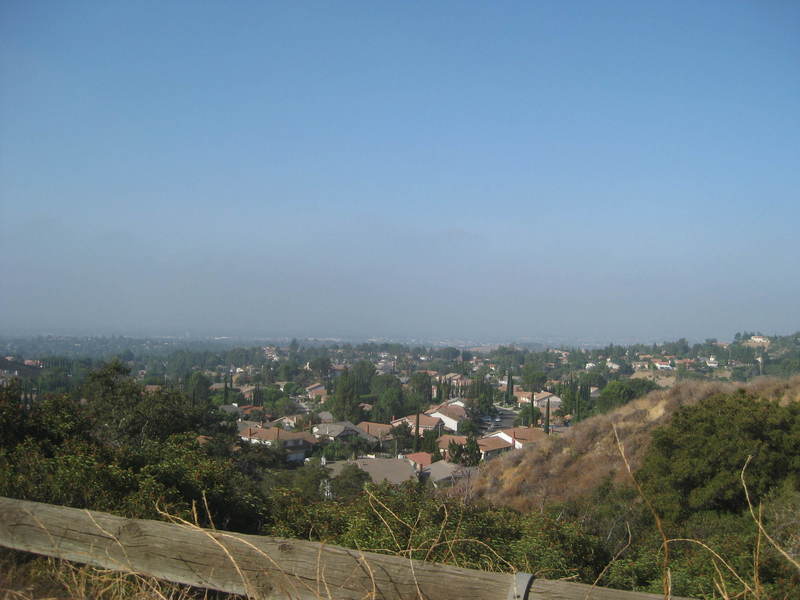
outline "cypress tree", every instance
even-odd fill
[[[513,392],[514,385],[513,382],[513,377],[509,369],[507,372],[507,386],[506,395],[505,399],[507,404],[512,404]]]
[[[545,413],[544,430],[546,434],[550,435],[550,398],[548,397],[546,401]]]
[[[419,451],[420,433],[420,414],[418,408],[416,415],[416,422],[414,444],[414,450],[415,452]]]

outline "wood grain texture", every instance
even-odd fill
[[[396,600],[461,598],[471,600],[505,600],[514,584],[514,575],[473,570],[326,545],[320,543],[240,534],[202,529],[188,525],[124,518],[98,512],[4,498],[0,498],[0,545],[104,568],[147,575],[170,581],[261,598],[334,599],[379,599]],[[535,580],[529,598],[539,600],[564,599],[657,599],[663,596],[605,589],[560,581]]]
[[[623,591],[609,588],[598,587],[585,584],[554,580],[536,579],[531,587],[528,598],[530,600],[643,600],[664,599],[664,595],[640,592]],[[670,595],[671,600],[690,600],[688,599]]]

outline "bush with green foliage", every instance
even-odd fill
[[[47,396],[30,403],[17,384],[0,388],[0,495],[107,511],[133,517],[164,518],[160,510],[191,520],[196,512],[202,525],[247,532],[320,540],[334,544],[490,570],[522,570],[551,579],[566,578],[618,588],[661,591],[663,547],[650,510],[633,488],[613,486],[610,479],[588,496],[565,505],[549,506],[524,514],[505,508],[466,502],[456,496],[440,497],[424,484],[375,485],[355,466],[347,466],[336,478],[316,460],[290,469],[281,450],[239,443],[231,426],[200,393],[145,394],[122,365],[114,362],[89,376],[80,403],[69,396]],[[743,464],[752,455],[745,477],[754,503],[763,502],[765,524],[785,548],[796,554],[800,541],[797,531],[797,510],[800,505],[800,405],[769,400],[744,393],[718,394],[677,412],[671,423],[657,430],[638,474],[645,495],[663,518],[665,531],[672,538],[697,538],[721,554],[746,581],[758,580],[765,597],[790,597],[800,581],[779,553],[762,542],[758,561],[753,560],[758,538],[739,478]],[[675,594],[712,598],[716,592],[714,578],[719,576],[706,549],[691,541],[670,543],[670,571]],[[479,449],[473,435],[466,446],[449,449],[463,464],[475,464]],[[408,427],[396,429],[400,448],[414,442]],[[722,575],[729,589],[742,589],[734,576],[727,572]],[[390,381],[382,393],[397,388]]]
[[[596,403],[595,408],[595,413],[603,413],[643,396],[659,387],[656,383],[648,379],[623,379],[612,381],[601,391],[600,396]]]
[[[790,478],[800,485],[800,403],[781,405],[778,401],[765,399],[741,391],[733,394],[717,394],[703,400],[695,406],[680,409],[669,424],[653,432],[652,442],[639,474],[645,491],[660,512],[670,521],[681,521],[696,511],[740,512],[748,507],[739,475],[749,456],[753,457],[745,474],[751,498],[756,503],[773,488]]]

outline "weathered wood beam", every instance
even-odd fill
[[[516,575],[481,571],[355,550],[314,542],[239,534],[198,528],[191,525],[125,518],[99,512],[0,497],[0,546],[64,559],[103,568],[152,576],[164,580],[259,598],[333,599],[440,600],[455,598],[470,600],[504,600],[508,598],[525,598]],[[613,598],[636,600],[655,600],[663,596],[606,589],[567,582],[536,579],[527,597],[533,600],[609,600]]]

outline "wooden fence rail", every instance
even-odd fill
[[[259,598],[409,600],[416,599],[515,600],[639,600],[664,598],[660,595],[614,590],[570,582],[536,579],[526,574],[504,574],[467,569],[305,541],[239,534],[203,529],[189,525],[118,517],[105,513],[0,497],[0,546],[65,559],[103,568],[146,575],[174,582]]]

